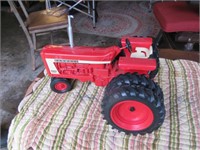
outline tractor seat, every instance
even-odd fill
[[[151,45],[149,49],[145,47],[137,47],[135,48],[135,52],[132,52],[131,54],[131,58],[149,58],[149,56],[153,53],[153,49]]]
[[[46,58],[52,58],[66,60],[72,60],[76,61],[79,60],[83,60],[85,61],[80,63],[87,63],[102,64],[110,63],[120,51],[120,50],[117,46],[113,46],[105,48],[99,47],[95,47],[77,46],[72,48],[69,46],[61,46],[53,45],[49,45],[44,47],[41,53],[42,56]],[[98,62],[101,61],[103,62]],[[93,62],[90,62],[91,61]]]

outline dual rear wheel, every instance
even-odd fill
[[[150,133],[155,130],[159,128],[162,124],[164,120],[165,114],[165,109],[163,99],[163,95],[162,91],[158,85],[154,82],[146,77],[135,74],[124,74],[126,75],[121,75],[113,79],[106,88],[105,95],[102,102],[102,111],[104,118],[111,126],[119,131],[122,131],[128,134],[131,133],[135,135],[140,134]]]

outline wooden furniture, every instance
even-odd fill
[[[162,58],[170,59],[174,60],[181,59],[191,60],[193,61],[200,62],[200,53],[197,51],[190,51],[182,50],[166,49],[159,49],[159,57]]]
[[[44,10],[33,12],[29,14],[27,12],[25,7],[24,6],[22,1],[21,0],[17,0],[21,9],[26,19],[24,21],[21,16],[21,13],[19,13],[18,9],[20,8],[16,7],[16,1],[8,0],[9,6],[10,4],[11,9],[15,15],[21,26],[25,34],[28,41],[29,47],[30,45],[30,50],[32,61],[32,69],[35,70],[36,68],[35,56],[35,52],[38,48],[37,47],[36,36],[40,35],[44,35],[44,33],[50,33],[56,30],[58,30],[65,29],[67,32],[68,22],[68,15],[64,13],[66,11],[62,9],[64,8],[53,8],[49,10]],[[51,37],[51,43],[53,42],[52,35]]]
[[[193,4],[188,3],[190,2],[182,1],[177,1],[179,2],[173,1],[169,1],[171,2],[158,2],[153,5],[153,10],[154,14],[160,25],[161,29],[162,29],[157,38],[157,43],[159,43],[159,41],[163,34],[170,33],[178,33],[180,34],[176,34],[175,40],[179,42],[186,42],[185,47],[183,47],[187,50],[193,50],[194,43],[199,43],[199,3]],[[172,44],[169,43],[170,46],[174,48]]]

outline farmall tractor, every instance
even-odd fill
[[[50,45],[43,48],[41,52],[41,56],[48,74],[51,78],[50,88],[57,93],[64,93],[70,91],[72,88],[72,80],[77,79],[83,82],[88,82],[86,81],[94,82],[98,86],[106,86],[104,96],[102,102],[102,113],[105,119],[111,126],[119,131],[122,131],[126,133],[132,133],[133,135],[149,133],[159,128],[164,121],[165,113],[165,109],[163,99],[163,94],[161,88],[152,80],[158,72],[159,64],[158,52],[155,46],[152,46],[152,38],[123,37],[120,42],[120,46],[113,46],[105,48],[95,47],[74,46],[76,47]]]

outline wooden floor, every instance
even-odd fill
[[[159,49],[159,57],[162,58],[173,59],[171,60],[182,59],[191,60],[193,61],[200,62],[200,59],[199,61],[200,57],[199,58],[200,54],[198,51],[186,51],[182,50],[168,49]]]

